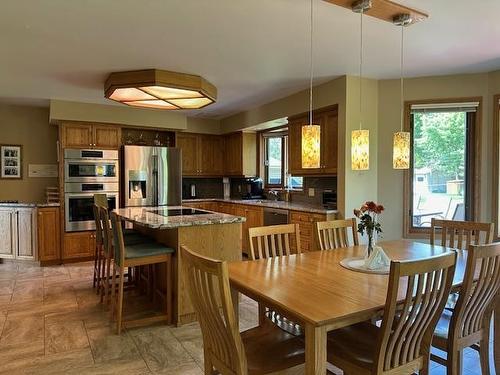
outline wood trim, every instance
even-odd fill
[[[338,114],[338,104],[334,104],[328,106],[316,109],[313,109],[313,117],[316,115],[326,112],[333,111],[337,111]],[[288,117],[288,122],[296,120],[305,116],[309,116],[309,111],[308,111]]]
[[[372,0],[372,8],[364,13],[365,14],[393,24],[393,18],[398,15],[404,13],[410,14],[413,20],[412,24],[426,19],[430,16],[426,13],[413,8],[408,7],[389,0]],[[348,9],[352,9],[352,5],[356,1],[352,0],[323,0],[325,1]]]
[[[475,119],[473,141],[474,139],[473,181],[472,214],[471,220],[476,220],[480,218],[481,176],[481,142],[482,120],[483,96],[478,97],[441,98],[437,99],[405,101],[404,110],[404,127],[405,131],[411,132],[411,106],[415,104],[453,103],[474,102],[479,102]],[[430,234],[430,228],[415,229],[411,227],[410,213],[411,205],[412,186],[410,180],[413,173],[413,168],[404,171],[403,191],[403,238],[428,238]],[[413,164],[413,159],[410,163]]]
[[[498,182],[500,177],[499,166],[500,149],[499,145],[500,129],[500,94],[498,94],[493,96],[493,138],[492,136],[493,148],[492,147],[493,161],[492,160],[493,171],[492,176],[493,180],[491,186],[493,187],[492,192],[493,195],[492,199],[493,205],[492,220],[495,224],[494,237],[497,241],[500,237],[499,236],[498,220],[499,222],[499,201],[500,199],[498,191]]]

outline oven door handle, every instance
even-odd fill
[[[158,163],[158,156],[156,155],[152,155],[152,170],[153,182],[152,191],[153,195],[152,200],[153,206],[157,206],[158,204],[158,186],[159,182]]]

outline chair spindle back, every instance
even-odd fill
[[[270,226],[249,228],[250,255],[250,259],[253,260],[279,256],[283,256],[290,255],[294,253],[300,253],[300,241],[299,228],[298,224],[285,224],[283,225],[276,225]]]
[[[456,252],[452,252],[422,260],[391,262],[388,291],[382,322],[376,363],[379,373],[387,372],[402,366],[409,366],[408,373],[417,372],[422,363],[428,359],[433,332],[444,307],[451,288],[456,262]],[[402,300],[402,305],[398,304]]]
[[[348,235],[348,228],[352,231],[353,245],[355,246],[359,245],[356,218],[349,218],[351,219],[317,222],[316,224],[318,244],[321,250],[335,249],[343,247],[347,247],[351,246]]]
[[[181,258],[187,281],[189,294],[198,317],[203,337],[205,355],[221,374],[235,374],[240,375],[247,374],[247,362],[243,344],[236,319],[231,297],[227,266],[226,262],[215,260],[201,256],[182,246],[181,251]]]
[[[466,221],[440,220],[432,218],[431,223],[431,230],[430,243],[432,244],[465,250],[471,245],[488,244],[492,242],[494,228],[493,223],[485,223]],[[438,243],[438,237],[440,234],[440,240]]]

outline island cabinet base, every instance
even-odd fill
[[[182,262],[180,255],[180,246],[186,246],[191,250],[202,255],[216,259],[228,261],[234,261],[241,260],[242,256],[241,242],[242,230],[242,223],[232,223],[228,224],[215,224],[195,226],[189,226],[170,229],[154,229],[137,226],[134,228],[155,238],[157,241],[175,249],[173,279],[174,303],[173,307],[174,315],[174,322],[177,326],[196,321],[196,315],[188,294],[185,276],[183,271]],[[164,270],[157,269],[158,274],[156,278],[157,286],[158,290],[165,290],[165,285]]]

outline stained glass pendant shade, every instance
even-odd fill
[[[302,168],[320,168],[320,138],[321,134],[320,127],[321,126],[317,125],[310,124],[302,126],[302,143],[301,147],[302,151]]]
[[[352,170],[369,170],[369,130],[361,129],[352,131],[351,136],[351,166]]]
[[[217,97],[217,88],[202,77],[195,75],[153,69],[145,70],[111,73],[105,83],[105,97],[112,100],[131,106],[166,110],[189,109],[197,109],[202,108],[215,102]]]

